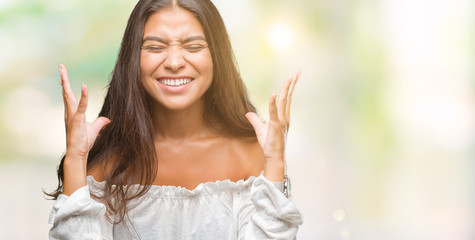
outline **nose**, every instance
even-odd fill
[[[180,50],[178,46],[174,46],[176,47],[170,47],[167,52],[168,52],[167,57],[165,61],[165,68],[170,70],[174,72],[181,70],[185,65],[185,60],[183,54]]]

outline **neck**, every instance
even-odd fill
[[[165,139],[182,140],[202,137],[211,132],[204,118],[205,107],[204,100],[199,100],[191,106],[185,109],[175,110],[170,110],[158,105],[153,107],[152,112],[152,116],[156,138],[161,139]]]

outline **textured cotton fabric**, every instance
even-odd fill
[[[60,195],[53,206],[49,221],[53,226],[49,233],[50,239],[140,239],[144,240],[153,239],[186,239],[201,240],[218,239],[223,240],[230,239],[295,239],[298,227],[302,222],[302,215],[293,203],[283,195],[280,189],[262,175],[235,182],[227,180],[200,184],[193,190],[171,186],[154,186],[143,196],[130,202],[128,215],[130,220],[116,224],[112,224],[106,220],[105,213],[106,209],[105,205],[91,198],[90,191],[96,194],[101,194],[105,183],[95,181],[91,175],[87,177],[88,185],[79,189],[70,196]]]

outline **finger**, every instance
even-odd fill
[[[62,64],[59,64],[59,69],[61,77],[61,81],[63,90],[63,97],[65,104],[65,106],[66,104],[68,109],[75,109],[77,102],[77,100],[71,88],[70,82],[66,67]]]
[[[78,113],[84,114],[87,108],[88,98],[88,91],[86,85],[82,84],[81,85],[81,97],[79,102],[78,107],[77,109]]]
[[[93,138],[97,137],[98,133],[108,124],[112,121],[106,117],[99,117],[93,122],[92,123],[92,130],[91,132],[92,136],[96,136]]]
[[[276,95],[274,92],[271,97],[269,101],[269,113],[270,121],[274,121],[281,122],[279,121],[278,110],[276,104]]]
[[[290,88],[288,92],[286,111],[285,113],[287,121],[287,124],[289,124],[290,120],[290,109],[293,93],[295,86],[301,74],[301,72],[300,70],[296,72],[292,80],[292,82]]]
[[[278,109],[278,116],[281,121],[286,122],[285,116],[286,118],[285,111],[286,113],[285,109],[287,105],[286,103],[287,101],[288,92],[292,81],[292,77],[290,77],[286,79],[286,80],[283,87],[282,88],[279,96]]]
[[[264,124],[260,118],[256,113],[252,112],[249,112],[245,114],[245,116],[249,122],[250,122],[254,129],[256,133],[256,135],[259,135],[259,130]]]
[[[64,108],[64,114],[65,122],[67,123],[68,110],[68,106],[64,89],[63,82],[63,73],[62,68],[65,66],[61,64],[59,64],[58,69],[59,67],[60,81],[62,92]]]
[[[63,96],[64,112],[64,116],[65,120],[67,119],[69,110],[68,106],[67,101],[64,95],[64,89],[62,92]]]

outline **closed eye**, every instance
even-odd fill
[[[205,46],[207,45],[190,45],[188,46],[183,47],[188,51],[191,52],[197,52],[207,47]]]
[[[166,49],[165,47],[155,46],[146,46],[142,47],[142,49],[153,52],[162,52]]]

